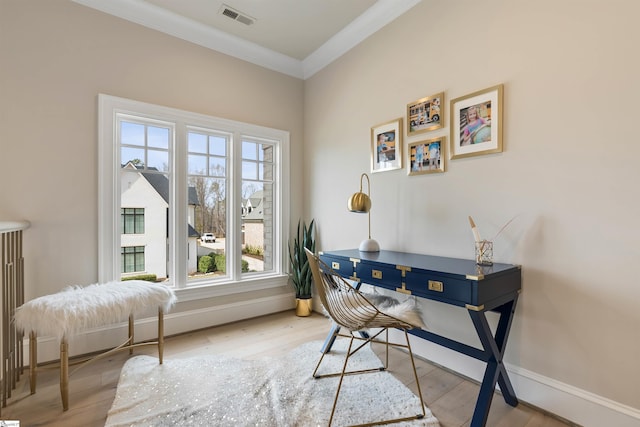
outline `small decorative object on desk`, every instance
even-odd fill
[[[476,225],[471,216],[469,216],[468,218],[474,236],[475,244],[475,258],[476,264],[481,265],[488,266],[493,265],[493,241],[489,241],[485,239],[481,239],[480,234]]]
[[[470,215],[468,218],[474,236],[475,244],[475,259],[477,265],[485,266],[489,266],[493,265],[493,242],[498,236],[515,218],[515,216],[505,224],[497,233],[492,240],[481,239],[479,231],[474,221]]]
[[[475,241],[475,256],[476,264],[484,266],[489,266],[493,265],[493,242],[486,240]]]

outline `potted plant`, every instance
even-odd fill
[[[315,253],[314,219],[307,227],[304,221],[299,220],[296,234],[294,238],[293,245],[289,241],[290,277],[294,287],[296,295],[296,315],[301,316],[310,316],[312,309],[312,275],[307,257],[305,252],[305,248]]]

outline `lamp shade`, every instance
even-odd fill
[[[366,194],[362,192],[357,192],[350,197],[348,201],[348,209],[350,212],[363,213],[368,213],[371,208],[371,201],[370,197]]]

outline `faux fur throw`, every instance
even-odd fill
[[[416,299],[410,297],[400,303],[396,298],[375,292],[368,292],[358,291],[381,312],[410,324],[417,328],[427,329],[426,325],[423,319],[423,313]],[[359,311],[359,307],[351,305],[350,310]],[[329,314],[323,306],[323,313],[326,317],[330,317]]]
[[[401,302],[392,297],[375,293],[363,293],[364,296],[371,302],[382,312],[388,315],[404,321],[416,327],[423,329],[427,329],[422,316],[421,308],[415,298],[408,298]]]
[[[177,299],[172,289],[164,285],[136,280],[119,282],[115,281],[102,284],[94,284],[86,286],[74,286],[68,287],[57,293],[41,297],[28,301],[16,310],[15,319],[17,329],[27,332],[33,331],[42,336],[55,336],[59,338],[73,335],[82,330],[119,322],[127,320],[129,315],[146,308],[155,307],[162,307],[165,313],[174,305]]]

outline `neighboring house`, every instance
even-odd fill
[[[167,216],[169,199],[169,181],[165,174],[145,172],[141,172],[141,167],[130,162],[122,168],[121,183],[121,244],[122,276],[129,276],[143,274],[154,274],[160,279],[166,279],[169,275],[167,268],[167,252],[168,220]],[[198,203],[195,188],[189,187],[188,204],[188,274],[194,273],[197,269],[197,239],[200,235],[193,227],[195,219],[195,207]]]
[[[243,199],[242,204],[243,241],[244,246],[258,247],[261,248],[264,246],[264,207],[263,203],[264,199],[264,191],[261,190],[254,193],[247,199]]]

